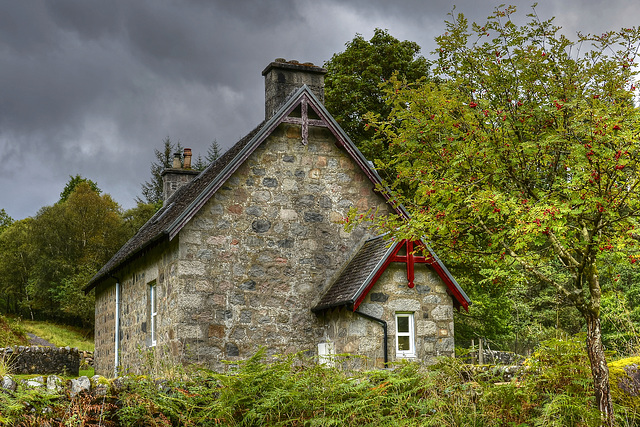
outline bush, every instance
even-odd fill
[[[166,371],[177,375],[162,379],[130,375],[111,383],[106,396],[82,395],[71,398],[68,394],[52,395],[41,390],[19,390],[16,394],[0,393],[0,412],[8,426],[29,418],[32,426],[59,418],[69,425],[80,425],[167,426],[336,426],[349,425],[372,426],[600,426],[600,415],[595,405],[588,362],[581,336],[567,340],[552,340],[542,343],[530,359],[520,377],[510,382],[494,383],[492,376],[474,375],[460,360],[444,358],[431,367],[409,362],[397,363],[391,369],[370,371],[351,371],[319,365],[316,360],[300,354],[269,358],[262,349],[252,357],[229,367],[229,373],[218,373],[193,367]],[[616,414],[620,426],[634,425],[635,406],[617,399]],[[336,366],[350,365],[354,357],[337,355]]]
[[[616,404],[621,406],[621,410],[626,412],[628,416],[636,418],[640,412],[640,357],[633,357],[616,361],[609,363],[610,381],[610,387],[613,400]]]

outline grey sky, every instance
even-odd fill
[[[151,0],[39,0],[20,1],[0,0],[0,207],[16,220],[35,215],[40,207],[54,203],[71,175],[79,174],[95,181],[124,208],[133,207],[142,183],[150,178],[149,167],[154,158],[153,152],[167,135],[202,156],[215,138],[225,150],[264,118],[263,68],[277,56],[322,65],[358,33],[369,39],[376,27],[387,29],[394,37],[419,42],[426,57],[434,47],[433,38],[444,31],[444,22],[454,3],[446,0],[268,0],[191,0],[187,1]],[[543,20],[553,16],[566,34],[574,35],[576,31],[597,33],[637,25],[640,4],[635,0],[539,0],[537,10]],[[500,2],[464,0],[454,4],[471,20],[483,21]],[[531,1],[516,1],[521,17],[530,12]]]

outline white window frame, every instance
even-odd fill
[[[156,329],[157,307],[157,294],[156,281],[149,283],[150,303],[150,346],[153,347],[157,345],[156,336]]]
[[[395,323],[396,335],[395,339],[396,347],[396,357],[403,358],[416,358],[415,332],[414,312],[397,312],[395,315]],[[399,322],[398,321],[399,318],[408,318],[408,324],[409,328],[408,332],[400,332],[398,326]],[[409,337],[409,350],[400,350],[399,337]]]
[[[318,362],[325,365],[329,367],[334,367],[335,348],[335,344],[329,340],[328,342],[318,343]]]

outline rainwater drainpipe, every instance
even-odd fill
[[[121,289],[120,280],[114,276],[116,280],[116,285],[115,292],[116,290],[115,301],[115,342],[114,369],[114,377],[118,376],[119,359],[120,335],[120,309]]]
[[[381,319],[372,316],[362,312],[355,311],[353,312],[357,314],[372,321],[379,323],[383,328],[383,337],[384,359],[384,364],[385,368],[388,367],[388,339],[387,326],[387,322]]]

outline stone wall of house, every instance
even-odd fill
[[[181,346],[176,334],[174,319],[179,315],[176,313],[178,296],[176,290],[179,241],[175,240],[159,245],[148,251],[146,256],[131,263],[118,273],[121,286],[120,305],[120,372],[140,373],[143,367],[150,368],[148,359],[151,351],[155,352],[151,342],[150,294],[149,286],[155,283],[157,303],[156,332],[156,346],[161,344],[163,356],[171,355],[179,358]],[[96,290],[96,307],[95,372],[110,377],[114,374],[115,348],[115,287],[113,283],[108,286],[104,285]]]
[[[454,356],[453,300],[447,293],[445,285],[435,271],[424,264],[415,264],[415,287],[412,289],[407,286],[406,263],[392,263],[383,274],[357,310],[387,322],[388,336],[388,362],[397,361],[395,337],[396,333],[395,316],[396,312],[409,312],[414,314],[416,359],[429,364],[437,356]],[[324,339],[328,342],[333,342],[336,354],[347,353],[365,355],[370,360],[361,362],[367,367],[384,367],[383,330],[380,324],[343,309],[338,313],[332,313],[327,317],[328,325]]]
[[[231,360],[250,356],[261,346],[266,346],[268,354],[307,350],[314,355],[325,333],[324,324],[310,310],[329,286],[331,281],[366,235],[362,227],[348,234],[339,222],[353,205],[361,209],[378,208],[387,213],[389,209],[383,198],[372,191],[373,185],[346,153],[335,145],[335,137],[326,129],[311,127],[308,145],[302,145],[300,126],[282,123],[236,172],[180,233],[180,294],[178,303],[183,314],[176,327],[176,333],[182,340],[191,361],[202,362],[213,368],[221,367],[221,360]]]
[[[94,342],[95,346],[94,357],[94,364],[95,372],[105,375],[109,373],[113,374],[114,364],[115,322],[115,295],[116,291],[113,283],[102,284],[95,289],[95,327]]]
[[[74,376],[79,375],[80,357],[78,349],[66,347],[62,348],[52,347],[24,346],[15,346],[0,349],[0,355],[8,364],[12,373],[17,375],[26,374],[56,374]]]

